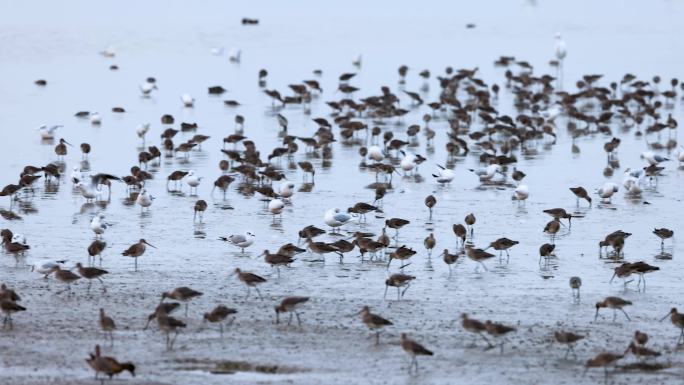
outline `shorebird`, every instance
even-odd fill
[[[58,157],[58,159],[63,159],[64,156],[67,155],[67,145],[72,146],[72,145],[62,138],[60,138],[59,143],[54,149],[55,153]]]
[[[553,220],[547,223],[544,228],[543,232],[549,234],[552,243],[556,242],[555,241],[555,237],[558,232],[560,229],[561,222],[557,219],[553,219]]]
[[[13,329],[12,314],[22,311],[26,311],[26,308],[18,304],[11,299],[0,299],[0,311],[6,315],[3,319],[3,331],[7,327],[9,330]]]
[[[480,264],[487,272],[488,270],[486,266],[485,266],[483,262],[488,259],[496,256],[483,250],[478,248],[474,248],[470,246],[466,245],[465,249],[467,257],[472,260],[478,263],[475,270],[478,271]]]
[[[585,373],[589,368],[598,367],[604,367],[604,375],[607,380],[608,373],[608,366],[613,365],[619,360],[624,357],[624,354],[621,354],[606,352],[599,354],[593,358],[588,360],[585,365]]]
[[[551,257],[556,255],[553,253],[555,248],[555,244],[552,244],[546,243],[539,247],[540,260],[539,258],[539,263],[540,265],[543,258],[546,262]]]
[[[44,275],[43,279],[47,279],[49,275],[55,272],[55,268],[59,265],[63,265],[67,260],[60,260],[44,259],[46,260],[37,261],[31,265],[31,271],[34,271],[40,274]]]
[[[417,277],[398,273],[396,274],[392,274],[385,282],[386,287],[383,299],[386,298],[387,291],[390,286],[397,288],[397,300],[401,299],[410,286],[411,281]],[[405,287],[403,291],[401,291],[401,287]]]
[[[266,250],[259,256],[264,256],[265,262],[276,268],[278,279],[280,276],[280,272],[279,270],[280,266],[288,266],[295,261],[292,257],[285,255],[277,254],[273,254]]]
[[[113,332],[116,328],[114,320],[110,317],[106,315],[104,309],[100,307],[99,312],[99,323],[100,327],[105,334],[105,342],[109,338],[111,346],[113,346],[114,342]]]
[[[493,242],[486,248],[484,250],[491,248],[495,250],[499,251],[499,258],[501,258],[503,252],[505,251],[507,256],[507,264],[509,260],[509,253],[508,249],[520,243],[516,241],[503,237],[498,239]]]
[[[580,289],[582,284],[582,280],[578,277],[576,276],[572,276],[569,281],[569,285],[571,288],[573,296],[574,301],[579,301],[580,297]]]
[[[143,255],[146,249],[146,245],[156,248],[156,247],[150,244],[144,239],[140,239],[138,242],[132,245],[121,254],[124,256],[128,256],[134,258],[135,262],[135,271],[137,271],[137,258]]]
[[[667,239],[672,238],[674,233],[673,230],[672,230],[665,228],[656,228],[653,230],[653,234],[654,234],[661,239],[661,248],[664,248],[664,240]]]
[[[152,204],[155,198],[150,194],[148,193],[147,189],[143,188],[142,188],[139,193],[136,199],[136,204],[138,204],[141,208],[141,212],[143,212],[143,210],[147,208],[149,211],[149,208]]]
[[[436,240],[433,233],[430,233],[424,240],[423,242],[424,246],[428,252],[428,256],[431,257],[432,251],[433,249],[436,245]]]
[[[172,350],[176,339],[179,333],[179,328],[185,328],[187,325],[183,322],[173,317],[170,317],[167,313],[159,312],[156,315],[156,319],[160,330],[166,334],[166,350]],[[173,338],[169,337],[172,332],[176,333]]]
[[[579,199],[583,199],[587,200],[591,207],[592,201],[592,200],[587,191],[583,187],[579,186],[577,187],[570,187],[570,191],[577,197],[577,205],[579,205]]]
[[[585,336],[576,334],[571,332],[561,331],[555,331],[554,335],[556,342],[562,344],[567,345],[567,349],[563,358],[567,358],[568,354],[572,352],[574,357],[577,358],[576,354],[574,350],[574,344],[578,341],[585,338]]]
[[[229,51],[228,56],[230,62],[239,63],[240,63],[241,59],[241,50],[236,48],[234,48]]]
[[[79,275],[84,278],[88,280],[87,292],[89,292],[92,280],[97,279],[101,283],[103,291],[106,292],[106,288],[103,281],[101,277],[108,273],[108,271],[101,269],[93,267],[84,267],[80,262],[76,264],[76,267]]]
[[[82,160],[87,160],[88,158],[88,156],[91,151],[91,145],[88,143],[81,143],[80,148],[82,152]]]
[[[452,270],[452,265],[456,263],[459,258],[462,254],[456,253],[458,254],[453,254],[449,253],[448,249],[444,249],[443,253],[440,255],[443,256],[443,260],[447,265],[449,269],[449,274],[451,274]]]
[[[387,266],[388,269],[393,259],[396,259],[401,261],[406,260],[416,254],[416,251],[403,245],[394,250],[393,252],[389,254],[389,260]],[[402,269],[406,266],[402,265]]]
[[[429,220],[432,220],[433,207],[435,206],[437,202],[436,198],[432,195],[428,195],[425,199],[425,205],[428,207],[429,211]]]
[[[327,210],[324,216],[324,222],[332,228],[331,233],[334,234],[339,233],[339,229],[343,226],[353,221],[353,217],[347,213],[342,212],[339,208],[336,208]]]
[[[218,323],[220,327],[220,332],[221,338],[223,338],[224,322],[229,316],[237,313],[237,310],[233,308],[229,308],[223,305],[218,305],[210,312],[203,314],[203,320],[212,323]],[[234,316],[229,323],[229,327],[234,321]]]
[[[417,356],[421,355],[425,355],[432,356],[433,352],[427,349],[422,345],[415,341],[409,338],[406,333],[402,333],[400,341],[402,349],[411,356],[411,362],[409,366],[409,375],[412,371],[415,366],[415,373],[419,372],[418,371],[418,367]]]
[[[188,176],[188,172],[180,171],[173,171],[167,178],[167,191],[169,182],[173,181],[177,189],[179,186],[178,182],[183,179],[187,174]]]
[[[68,270],[62,270],[58,264],[54,268],[54,275],[57,280],[67,285],[67,289],[63,290],[59,292],[68,291],[71,295],[71,284],[81,278],[80,276]]]
[[[187,317],[189,302],[193,299],[199,297],[203,295],[203,293],[192,289],[188,287],[178,287],[173,290],[169,292],[162,292],[160,303],[164,301],[164,299],[168,298],[185,303],[185,316]]]
[[[440,184],[448,184],[454,179],[455,175],[453,171],[442,166],[438,165],[437,165],[439,169],[437,173],[438,174],[432,174],[432,176],[437,179],[435,180]]]
[[[376,314],[370,312],[369,306],[364,306],[357,314],[362,315],[362,321],[368,328],[370,330],[375,332],[375,345],[379,345],[379,337],[381,329],[387,326],[393,325],[392,322]]]
[[[636,330],[632,341],[638,345],[643,346],[648,342],[649,336],[645,333]]]
[[[615,322],[617,315],[617,310],[622,311],[628,321],[632,321],[628,315],[624,310],[623,307],[633,304],[631,302],[618,297],[610,296],[606,297],[602,302],[597,302],[595,306],[596,308],[595,321],[598,317],[600,308],[608,308],[613,309],[614,316],[613,317],[613,322]]]
[[[206,210],[208,206],[206,201],[201,199],[197,201],[196,200],[194,207],[193,223],[195,221],[199,213],[200,222],[202,221],[204,213]]]
[[[568,227],[571,227],[571,220],[573,216],[564,209],[560,208],[553,208],[551,209],[547,209],[542,211],[555,219],[556,220],[560,222],[561,219],[567,219],[569,224],[568,223]]]
[[[108,227],[108,224],[104,222],[105,215],[102,213],[98,213],[91,221],[90,225],[91,229],[96,235],[96,237],[101,237],[104,233]]]
[[[95,257],[99,257],[100,261],[100,265],[102,260],[102,254],[101,256],[102,250],[103,252],[107,245],[105,242],[96,239],[89,245],[87,249],[89,258],[88,257],[89,264],[92,257],[93,264],[94,262]]]
[[[479,335],[487,344],[489,349],[493,347],[493,346],[488,339],[484,336],[483,332],[486,332],[486,328],[485,323],[475,319],[470,318],[466,313],[461,313],[461,324],[464,329],[469,332]]]
[[[470,233],[470,237],[472,238],[474,233],[474,225],[476,222],[476,218],[473,213],[469,213],[465,218],[464,221]]]
[[[237,275],[239,280],[244,283],[247,287],[247,293],[245,298],[248,298],[250,293],[250,288],[254,287],[257,292],[259,299],[263,299],[257,285],[264,283],[267,280],[255,274],[247,272],[243,272],[240,268],[236,268],[233,274]]]
[[[646,359],[654,357],[657,357],[661,355],[661,353],[643,346],[635,344],[633,340],[625,351],[625,355],[631,352],[633,355],[640,359]]]
[[[299,314],[297,310],[303,306],[309,301],[310,297],[300,297],[295,296],[291,297],[287,297],[281,301],[280,305],[275,307],[276,319],[276,324],[280,323],[279,317],[280,313],[290,312],[288,323],[289,326],[291,323],[293,314],[296,316],[299,326],[301,326],[301,320]]]
[[[146,324],[143,330],[147,329],[151,321],[156,319],[159,314],[164,314],[168,315],[170,314],[180,307],[180,303],[176,302],[162,302],[156,306],[155,311],[148,315],[148,319]]]
[[[254,233],[248,231],[243,235],[239,234],[235,234],[224,237],[219,237],[219,239],[228,242],[233,245],[238,247],[241,249],[241,253],[244,254],[246,248],[252,245],[255,239]]]
[[[85,360],[91,368],[95,371],[95,379],[97,380],[100,373],[109,377],[110,381],[115,375],[117,375],[124,371],[128,371],[135,378],[135,365],[131,362],[118,362],[115,358],[103,356],[101,354],[100,345],[95,345],[95,353],[90,353],[89,357]],[[100,379],[102,385],[104,384],[104,377]]]
[[[495,323],[489,320],[486,320],[484,326],[485,324],[485,329],[487,333],[491,335],[495,338],[502,337],[509,333],[514,332],[517,330],[516,328],[504,325],[499,323]],[[500,347],[500,353],[503,353],[505,340],[502,340]]]
[[[457,247],[458,245],[458,239],[462,240],[461,241],[461,243],[462,247],[465,243],[466,238],[467,234],[467,229],[461,224],[454,224],[453,226],[452,224],[452,229],[457,238]]]
[[[305,179],[306,174],[310,174],[311,176],[311,183],[315,183],[315,169],[312,163],[307,161],[301,161],[303,162],[298,162],[299,169],[300,168],[303,172],[303,180],[306,181],[306,177]]]
[[[347,213],[358,214],[360,221],[366,222],[366,214],[372,211],[378,211],[379,207],[369,204],[362,202],[358,202],[354,206],[347,209]]]
[[[400,218],[392,218],[385,221],[385,228],[389,227],[390,228],[395,229],[395,234],[394,238],[398,240],[399,229],[411,223],[410,222],[410,221]]]
[[[672,308],[669,313],[664,316],[660,321],[661,322],[669,317],[672,324],[676,327],[680,329],[680,334],[676,343],[677,347],[684,342],[684,314],[678,313],[677,308]]]

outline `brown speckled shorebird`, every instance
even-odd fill
[[[389,277],[385,282],[386,287],[384,295],[384,298],[386,298],[387,291],[390,286],[397,288],[397,300],[401,299],[410,286],[410,282],[416,278],[415,276],[407,275],[399,273],[398,274],[394,274]],[[406,287],[402,292],[401,287]]]
[[[580,289],[582,285],[582,281],[580,277],[574,276],[572,277],[571,277],[569,281],[569,285],[571,288],[573,296],[574,301],[579,301],[580,299]]]
[[[505,251],[508,258],[506,260],[508,264],[509,258],[509,253],[508,249],[520,243],[516,241],[503,237],[498,239],[493,242],[486,248],[484,250],[491,248],[495,250],[499,251],[499,257],[501,260],[502,252]]]
[[[89,259],[89,263],[92,257],[93,265],[95,257],[99,257],[100,264],[101,266],[102,258],[102,253],[106,247],[107,246],[106,242],[99,240],[94,240],[89,246],[87,250],[88,251]]]
[[[635,344],[633,340],[629,345],[625,351],[625,355],[631,352],[635,356],[639,359],[646,359],[654,357],[657,357],[661,355],[661,353],[643,346]]]
[[[634,335],[633,338],[633,342],[637,344],[638,345],[645,346],[649,339],[649,337],[647,334],[637,330]]]
[[[565,353],[564,358],[566,359],[569,353],[572,351],[574,357],[577,358],[576,354],[574,350],[574,344],[581,339],[585,338],[585,336],[576,334],[571,332],[561,331],[555,331],[554,335],[556,342],[562,344],[567,345],[567,349]]]
[[[613,365],[619,360],[624,357],[624,354],[621,354],[606,352],[599,354],[593,358],[588,360],[585,365],[585,373],[589,368],[600,367],[604,367],[604,375],[607,380],[608,373],[608,366]]]
[[[273,254],[266,250],[259,256],[264,256],[265,263],[266,261],[271,267],[275,267],[277,272],[277,276],[280,277],[280,266],[288,266],[295,261],[292,257],[286,255],[275,253],[277,254]]]
[[[546,243],[539,247],[539,256],[540,254],[539,264],[541,264],[543,258],[546,262],[551,257],[556,255],[554,253],[555,245],[553,244]]]
[[[244,283],[247,287],[247,292],[245,298],[248,298],[250,293],[250,288],[254,287],[257,292],[259,299],[263,299],[257,285],[264,283],[267,280],[255,274],[247,272],[243,272],[240,268],[236,268],[233,274],[237,275],[239,280]]]
[[[193,299],[199,297],[203,295],[203,293],[195,290],[188,287],[178,287],[171,291],[162,293],[160,303],[164,301],[164,299],[168,298],[185,303],[185,316],[187,317],[189,302]]]
[[[221,338],[223,338],[224,322],[229,316],[237,313],[237,310],[233,308],[229,308],[223,305],[218,305],[210,312],[203,314],[203,320],[212,323],[218,323],[220,327],[220,332]],[[229,327],[233,323],[235,318],[233,317],[229,323]]]
[[[495,257],[495,255],[487,252],[479,248],[474,248],[466,245],[465,249],[467,257],[472,260],[478,263],[475,270],[478,271],[480,264],[487,272],[488,270],[486,266],[485,266],[483,262],[488,259]]]
[[[673,238],[674,231],[666,228],[656,228],[653,230],[653,234],[654,234],[661,239],[661,248],[664,248],[664,243],[665,239]]]
[[[465,217],[464,222],[465,222],[470,234],[471,239],[472,238],[474,234],[474,225],[476,222],[476,218],[474,214],[470,213]]]
[[[298,162],[299,169],[300,168],[303,172],[303,179],[306,183],[306,177],[305,179],[306,174],[311,174],[311,182],[309,183],[315,183],[315,169],[312,163],[307,161],[301,161],[303,162]]]
[[[3,319],[3,329],[7,328],[11,330],[13,327],[12,314],[22,311],[26,311],[26,308],[9,299],[0,299],[0,310],[5,316]]]
[[[397,239],[399,234],[399,229],[400,229],[406,225],[410,224],[410,221],[400,218],[390,218],[392,219],[387,219],[385,222],[385,227],[387,227],[391,228],[395,230],[395,234],[394,238]]]
[[[392,322],[376,314],[370,312],[369,306],[364,306],[359,313],[362,317],[362,321],[368,328],[370,330],[375,332],[375,345],[379,345],[379,337],[381,329],[387,326],[393,325]]]
[[[505,325],[499,323],[495,323],[489,320],[486,320],[484,325],[487,332],[489,334],[496,338],[502,337],[509,333],[514,332],[518,329]],[[500,343],[500,353],[503,353],[505,340]]]
[[[676,327],[680,329],[680,334],[676,343],[677,346],[681,345],[684,341],[684,314],[678,313],[677,308],[672,308],[668,314],[659,321],[661,322],[669,317],[672,324]]]
[[[82,154],[82,158],[83,160],[87,160],[88,158],[88,156],[91,151],[91,145],[88,143],[82,143],[80,146],[80,147]]]
[[[413,368],[415,368],[415,373],[419,372],[418,371],[418,367],[417,356],[421,355],[425,355],[432,356],[433,352],[427,349],[422,345],[415,341],[409,338],[406,333],[402,333],[400,341],[402,349],[411,356],[411,362],[409,366],[409,373],[411,373]]]
[[[143,255],[146,249],[146,244],[156,249],[156,247],[150,244],[144,239],[140,239],[139,242],[132,245],[121,254],[124,256],[128,256],[134,258],[135,262],[135,271],[137,271],[137,258]]]
[[[193,222],[195,221],[199,213],[199,221],[201,222],[203,218],[203,215],[207,208],[207,202],[204,200],[200,199],[195,203],[194,207],[194,211]]]
[[[455,254],[451,254],[448,249],[444,249],[443,253],[441,255],[443,258],[443,260],[447,265],[449,269],[449,274],[451,274],[452,270],[452,265],[456,263],[459,258],[462,254],[457,253]]]
[[[437,202],[436,198],[432,195],[428,195],[425,199],[425,205],[428,207],[429,211],[429,220],[432,221],[433,209]]]
[[[554,243],[555,241],[555,237],[558,232],[560,229],[561,223],[559,220],[555,219],[549,222],[548,222],[544,228],[543,232],[549,234],[551,238],[551,242]]]
[[[102,285],[103,292],[106,292],[106,288],[103,281],[101,277],[108,273],[108,271],[101,269],[93,267],[84,267],[80,262],[76,264],[76,267],[79,275],[84,278],[88,280],[87,292],[89,292],[91,285],[93,279],[97,279]]]
[[[402,245],[389,254],[389,260],[387,266],[388,270],[393,258],[398,260],[403,261],[407,260],[417,253],[416,251],[403,245]],[[408,265],[404,264],[399,268],[402,269]]]
[[[462,247],[465,243],[466,238],[467,234],[467,229],[461,224],[454,224],[453,226],[452,224],[452,229],[457,238],[457,246],[459,245],[458,242],[459,238],[461,241],[461,245]]]
[[[164,302],[157,305],[154,311],[149,316],[146,324],[143,330],[147,329],[151,321],[156,319],[158,314],[162,313],[168,315],[170,314],[180,307],[180,303],[176,302]]]
[[[179,328],[185,328],[187,325],[183,322],[165,313],[159,312],[156,317],[158,325],[161,331],[165,333],[166,337],[166,350],[172,350],[176,339],[179,333]],[[173,338],[169,337],[172,332],[175,334]]]
[[[431,257],[433,248],[436,246],[436,240],[433,233],[431,233],[424,239],[423,243],[428,253],[428,256]]]
[[[598,317],[600,308],[608,308],[613,309],[614,316],[613,317],[613,322],[615,322],[617,315],[617,310],[621,310],[629,322],[631,320],[627,313],[623,309],[625,306],[632,305],[632,302],[623,299],[618,297],[610,296],[601,301],[596,303],[595,308],[596,306],[595,321]]]
[[[469,317],[466,313],[461,313],[461,324],[464,329],[469,332],[479,335],[487,344],[489,349],[490,348],[494,347],[489,340],[485,337],[483,333],[487,331],[484,323],[480,321]],[[473,342],[473,346],[476,344]]]
[[[68,288],[59,292],[67,291],[72,294],[71,288],[71,284],[81,278],[80,276],[68,270],[62,270],[58,264],[55,268],[54,276],[58,281],[66,284]]]
[[[583,199],[587,200],[590,205],[592,204],[592,200],[590,196],[588,194],[585,188],[579,186],[577,187],[570,187],[570,189],[577,198],[577,205],[579,205],[579,199]]]
[[[102,385],[104,383],[104,375],[109,376],[110,381],[114,376],[128,370],[134,378],[135,376],[135,365],[131,362],[119,362],[113,357],[102,356],[100,346],[96,344],[95,349],[95,353],[90,353],[89,357],[85,360],[91,368],[95,371],[95,379],[97,380],[101,372],[103,375],[100,379]]]
[[[275,307],[276,319],[276,324],[279,324],[279,314],[282,313],[289,312],[290,314],[288,322],[288,326],[291,324],[293,314],[296,316],[299,326],[301,326],[301,321],[300,316],[297,310],[302,306],[309,301],[310,297],[300,297],[295,296],[291,297],[287,297],[281,301],[280,305]]]
[[[105,334],[105,342],[109,338],[111,346],[113,346],[114,342],[113,332],[116,328],[114,320],[110,317],[106,315],[104,309],[100,307],[99,312],[99,324],[101,329]]]

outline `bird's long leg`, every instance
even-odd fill
[[[624,310],[625,309],[620,309],[623,313],[629,322],[630,320],[631,322],[631,318],[628,315]]]
[[[299,314],[300,313],[294,312],[298,322],[298,325],[301,326],[301,320]]]
[[[256,290],[260,300],[264,300],[263,299],[258,288],[258,287],[255,286],[255,290]]]

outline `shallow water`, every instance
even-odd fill
[[[58,282],[44,282],[8,255],[0,257],[0,279],[20,292],[29,311],[15,316],[15,331],[0,333],[1,377],[8,383],[90,382],[91,371],[82,361],[101,338],[96,321],[98,308],[105,307],[119,325],[111,355],[136,362],[139,382],[181,383],[385,383],[454,383],[454,375],[472,382],[546,383],[551,373],[556,383],[576,382],[583,361],[604,349],[622,351],[636,328],[648,333],[673,367],[660,375],[617,374],[614,381],[662,381],[682,373],[679,354],[671,349],[678,329],[655,321],[679,303],[681,246],[677,243],[684,171],[670,161],[662,178],[639,199],[627,198],[621,189],[610,204],[578,205],[567,187],[581,185],[592,191],[610,179],[621,185],[624,169],[644,166],[639,154],[647,149],[646,139],[612,124],[613,133],[621,138],[618,168],[606,178],[603,145],[611,137],[599,135],[572,141],[565,131],[566,119],[558,119],[557,141],[543,140],[528,155],[515,152],[532,194],[524,205],[511,200],[512,185],[482,186],[468,168],[481,168],[476,151],[455,161],[456,179],[448,186],[437,186],[430,174],[446,162],[447,121],[437,117],[429,125],[438,132],[433,148],[427,148],[423,134],[410,150],[429,159],[419,167],[419,177],[394,177],[393,188],[384,201],[384,216],[410,219],[397,240],[419,251],[404,271],[417,277],[401,302],[383,299],[386,263],[362,263],[351,252],[341,264],[331,256],[323,263],[305,253],[278,279],[258,254],[296,240],[298,230],[310,223],[322,227],[324,210],[373,200],[374,173],[359,169],[358,147],[335,142],[330,163],[304,155],[302,146],[293,161],[311,160],[317,168],[315,185],[298,192],[275,223],[258,194],[242,195],[234,182],[225,201],[210,189],[219,172],[221,138],[232,133],[236,113],[246,117],[245,133],[264,154],[279,144],[277,112],[288,118],[290,135],[309,136],[317,129],[312,117],[331,117],[326,101],[341,98],[334,92],[340,72],[359,72],[350,83],[361,89],[357,97],[376,95],[383,84],[399,90],[397,68],[404,63],[411,68],[403,89],[417,92],[424,83],[417,73],[427,67],[433,74],[423,100],[436,100],[439,87],[434,77],[447,67],[478,68],[481,79],[503,85],[503,70],[492,65],[501,53],[532,62],[536,73],[556,73],[547,63],[553,53],[553,34],[561,30],[568,45],[563,87],[574,91],[574,80],[587,73],[604,73],[603,86],[629,72],[647,80],[658,73],[666,84],[680,69],[682,3],[674,2],[489,2],[468,3],[350,2],[339,4],[264,2],[253,4],[168,2],[161,5],[110,4],[33,2],[5,3],[0,14],[0,90],[1,182],[12,184],[25,165],[43,165],[56,159],[52,144],[42,143],[35,128],[41,124],[64,124],[57,134],[75,145],[86,141],[94,147],[88,163],[92,171],[124,175],[136,161],[141,143],[134,131],[138,123],[151,122],[146,144],[159,145],[160,115],[170,113],[180,122],[198,122],[198,132],[177,134],[175,144],[199,133],[212,136],[186,160],[164,157],[146,187],[156,198],[150,211],[143,213],[127,199],[123,185],[114,185],[110,203],[87,206],[66,177],[57,186],[41,187],[14,207],[21,220],[3,220],[2,226],[26,235],[31,246],[27,261],[45,257],[84,262],[93,236],[88,224],[95,213],[104,211],[113,226],[107,231],[103,267],[109,270],[107,295],[101,297],[96,282],[88,296],[83,281],[74,286],[76,298],[57,295]],[[510,263],[487,262],[488,272],[476,272],[472,260],[459,261],[450,275],[437,250],[457,247],[451,227],[472,212],[477,216],[473,242],[481,248],[502,235],[522,242],[511,250]],[[189,328],[178,337],[177,349],[166,353],[161,333],[139,330],[158,301],[159,292],[186,285],[206,293],[190,305]],[[645,293],[610,281],[614,264],[598,259],[597,241],[618,228],[635,234],[626,241],[625,259],[658,265],[661,270],[648,276]],[[454,321],[462,312],[519,326],[504,354],[467,348],[471,338]],[[290,94],[286,85],[316,78],[311,71],[321,68],[323,95],[314,100],[308,115],[298,106],[275,110],[256,82],[260,67],[269,71],[267,88]],[[233,375],[206,375],[204,370],[179,370],[187,357],[209,360],[233,360],[298,368],[289,374],[240,373]],[[550,218],[541,210],[558,206],[583,215],[557,237],[556,259],[540,268],[537,248],[549,239],[541,231]],[[275,326],[272,306],[287,294],[313,297],[303,314],[304,328]],[[200,323],[201,314],[220,302],[239,309],[237,320],[223,341]],[[406,376],[406,358],[397,343],[400,332],[407,332],[436,352],[436,357],[420,360],[421,375]],[[365,304],[395,323],[376,348],[354,313]],[[627,311],[634,321],[611,323],[610,311],[593,323],[595,301],[614,294],[635,302]],[[191,170],[204,177],[197,196],[166,192],[165,179],[173,170]],[[553,331],[563,327],[589,335],[577,348],[578,361],[562,361],[562,348],[551,345]],[[268,277],[261,289],[267,300],[244,299],[244,287],[230,274],[237,267]],[[258,236],[246,257],[217,237],[249,230]],[[408,125],[421,122],[425,107],[411,109],[399,125],[393,118],[383,126],[401,140]],[[138,260],[139,271],[119,253],[141,237],[156,246]],[[242,63],[236,64],[208,52],[217,46],[242,48]],[[159,89],[151,98],[141,98],[137,87],[148,76],[157,77]],[[567,279],[576,275],[583,279],[581,304],[573,304]],[[104,118],[100,127],[72,116],[79,110],[99,111]],[[676,233],[663,252],[653,227],[671,227]],[[201,224],[193,224],[193,204],[200,197],[210,204]],[[368,223],[344,228],[378,233],[385,219],[369,216]],[[282,160],[287,177],[302,190],[302,174]],[[421,242],[432,231],[439,242],[431,259]],[[430,193],[438,200],[432,224],[422,200]],[[496,108],[511,115],[512,96],[504,90]],[[65,160],[66,176],[81,158],[75,146]],[[183,108],[178,97],[185,92],[197,98],[195,108]],[[207,95],[207,86],[222,85],[230,91],[219,97]],[[240,26],[241,17],[259,17],[259,26]],[[105,58],[96,53],[112,44],[117,57]],[[356,54],[364,55],[361,70],[350,65]],[[239,100],[239,108],[224,107],[223,99]],[[599,371],[580,380],[589,383],[601,377]],[[32,85],[37,78],[47,78],[47,88]],[[126,108],[124,115],[109,112],[114,105]],[[679,99],[671,112],[681,119]],[[9,210],[9,201],[3,197],[0,208]]]

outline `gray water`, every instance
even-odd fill
[[[221,139],[233,132],[235,114],[246,117],[245,135],[255,141],[263,157],[279,144],[277,112],[287,117],[291,135],[311,136],[317,127],[311,118],[331,116],[325,101],[340,99],[336,79],[342,72],[358,72],[351,84],[361,89],[356,98],[379,94],[381,85],[418,92],[424,82],[417,73],[426,68],[433,74],[423,100],[436,101],[440,87],[434,77],[447,67],[479,69],[478,75],[488,83],[504,84],[503,70],[492,63],[500,55],[513,55],[534,65],[536,74],[557,72],[546,63],[553,58],[553,35],[560,30],[568,46],[562,88],[574,91],[574,81],[586,73],[604,73],[603,86],[630,71],[646,81],[659,74],[665,84],[680,74],[682,3],[669,1],[543,2],[349,2],[334,4],[314,2],[171,2],[75,3],[29,2],[2,2],[0,17],[0,135],[2,142],[0,181],[12,184],[26,164],[43,165],[56,160],[52,144],[43,142],[35,128],[42,124],[64,124],[57,134],[74,144],[65,160],[66,175],[81,162],[77,145],[86,141],[94,147],[89,159],[90,170],[124,176],[136,162],[141,143],[134,130],[139,123],[151,122],[146,145],[159,145],[160,115],[172,114],[178,122],[197,122],[198,132],[177,134],[176,145],[199,133],[212,136],[189,159],[163,158],[146,187],[157,200],[145,214],[128,199],[123,184],[114,184],[110,202],[87,205],[66,177],[48,189],[39,180],[34,197],[25,196],[12,207],[22,220],[3,220],[2,227],[27,236],[31,248],[25,259],[66,258],[70,264],[86,261],[91,218],[102,210],[113,225],[105,234],[108,295],[100,296],[96,286],[87,296],[84,282],[75,285],[75,299],[57,294],[58,282],[47,284],[8,255],[0,257],[0,279],[21,293],[28,311],[15,316],[15,330],[0,334],[2,378],[10,383],[90,382],[91,372],[82,360],[98,341],[97,309],[104,306],[118,323],[117,344],[106,353],[138,364],[137,382],[330,383],[452,383],[462,376],[473,382],[547,383],[551,372],[555,383],[575,382],[583,360],[604,350],[622,351],[636,329],[645,330],[673,366],[662,375],[620,374],[614,380],[661,381],[682,373],[679,354],[672,348],[678,329],[655,321],[678,303],[681,247],[677,242],[684,172],[672,161],[656,185],[636,199],[617,193],[610,204],[577,205],[568,188],[580,184],[592,192],[608,180],[621,184],[623,170],[645,165],[639,156],[656,137],[635,137],[635,129],[610,126],[620,139],[619,168],[606,178],[603,145],[611,137],[599,135],[577,139],[575,153],[563,118],[557,120],[558,140],[545,139],[528,154],[515,153],[532,194],[524,205],[511,200],[513,185],[483,186],[468,169],[481,167],[476,153],[455,160],[456,179],[448,186],[438,186],[430,175],[446,162],[447,123],[443,116],[429,123],[438,133],[431,150],[421,132],[415,152],[428,158],[415,177],[394,177],[394,188],[384,200],[384,218],[402,217],[412,222],[400,232],[399,242],[420,251],[404,271],[417,277],[402,302],[383,301],[385,263],[361,263],[352,251],[341,264],[330,256],[324,264],[305,253],[279,279],[257,254],[297,240],[297,231],[310,223],[322,227],[325,210],[373,200],[374,173],[359,169],[358,147],[335,142],[329,165],[300,151],[292,161],[311,160],[318,169],[312,191],[299,191],[275,223],[258,194],[244,196],[233,183],[225,201],[220,193],[210,195],[213,180],[220,175]],[[436,254],[429,259],[421,242],[432,231],[438,240],[436,251],[457,246],[451,227],[472,212],[477,218],[473,243],[481,248],[502,235],[522,242],[511,250],[510,263],[487,262],[489,272],[476,272],[473,261],[459,261],[452,274]],[[190,305],[189,324],[173,352],[165,352],[162,334],[139,330],[158,300],[159,292],[186,285],[206,293]],[[610,281],[614,264],[599,260],[597,242],[617,228],[632,233],[625,250],[626,261],[643,260],[662,269],[649,276],[645,293]],[[466,348],[470,338],[454,321],[462,312],[519,326],[503,357],[494,351]],[[269,69],[267,88],[290,94],[286,86],[307,79],[318,79],[324,91],[306,114],[299,105],[276,110],[256,82],[259,68]],[[298,368],[290,374],[205,375],[201,370],[182,371],[186,359],[244,361]],[[558,259],[540,268],[537,249],[549,239],[541,232],[549,218],[542,210],[559,206],[583,216],[556,239]],[[313,297],[303,314],[304,328],[273,326],[273,306],[287,294]],[[436,352],[436,356],[422,361],[419,377],[406,376],[406,358],[397,343],[400,332],[407,332]],[[237,320],[222,342],[215,330],[202,329],[201,314],[220,302],[239,309]],[[381,347],[373,347],[362,324],[352,314],[366,304],[396,324],[384,334]],[[603,319],[593,323],[594,302],[612,294],[634,301],[628,312],[634,321]],[[560,360],[562,349],[550,345],[553,331],[563,328],[589,334],[575,361]],[[175,170],[192,170],[204,178],[196,196],[166,192],[166,176]],[[244,300],[245,289],[230,273],[237,267],[265,276],[265,301]],[[407,125],[419,123],[429,107],[412,108],[399,125],[394,118],[381,127],[403,140]],[[217,237],[250,230],[258,236],[247,257]],[[156,246],[139,259],[139,272],[120,252],[142,237]],[[210,54],[211,47],[241,48],[241,64]],[[583,278],[582,303],[573,305],[567,279],[575,275]],[[138,87],[149,75],[157,78],[159,89],[151,98],[141,98]],[[99,127],[72,116],[79,110],[99,111],[104,119]],[[662,251],[653,227],[673,228],[676,236]],[[199,198],[210,203],[201,225],[193,222],[193,204]],[[369,217],[368,223],[344,228],[378,233],[385,219]],[[511,94],[503,90],[496,106],[502,113],[513,114]],[[302,173],[282,161],[288,179],[302,188]],[[438,200],[432,224],[422,200],[432,193]],[[397,69],[401,64],[410,66],[406,84],[399,88]],[[183,108],[179,99],[184,92],[197,98],[194,108]],[[229,91],[220,97],[207,95],[207,86],[221,85]],[[260,18],[258,26],[241,26],[241,17]],[[105,58],[97,52],[112,45],[117,57]],[[223,106],[224,98],[240,101],[238,109]],[[360,53],[364,61],[359,70],[350,63]],[[682,118],[679,99],[672,110],[674,118]],[[32,84],[39,77],[48,80],[47,88]],[[126,108],[124,115],[110,112],[115,105]],[[2,198],[0,208],[9,210],[9,200]],[[404,108],[410,101],[401,93]],[[319,79],[311,71],[322,69]]]

